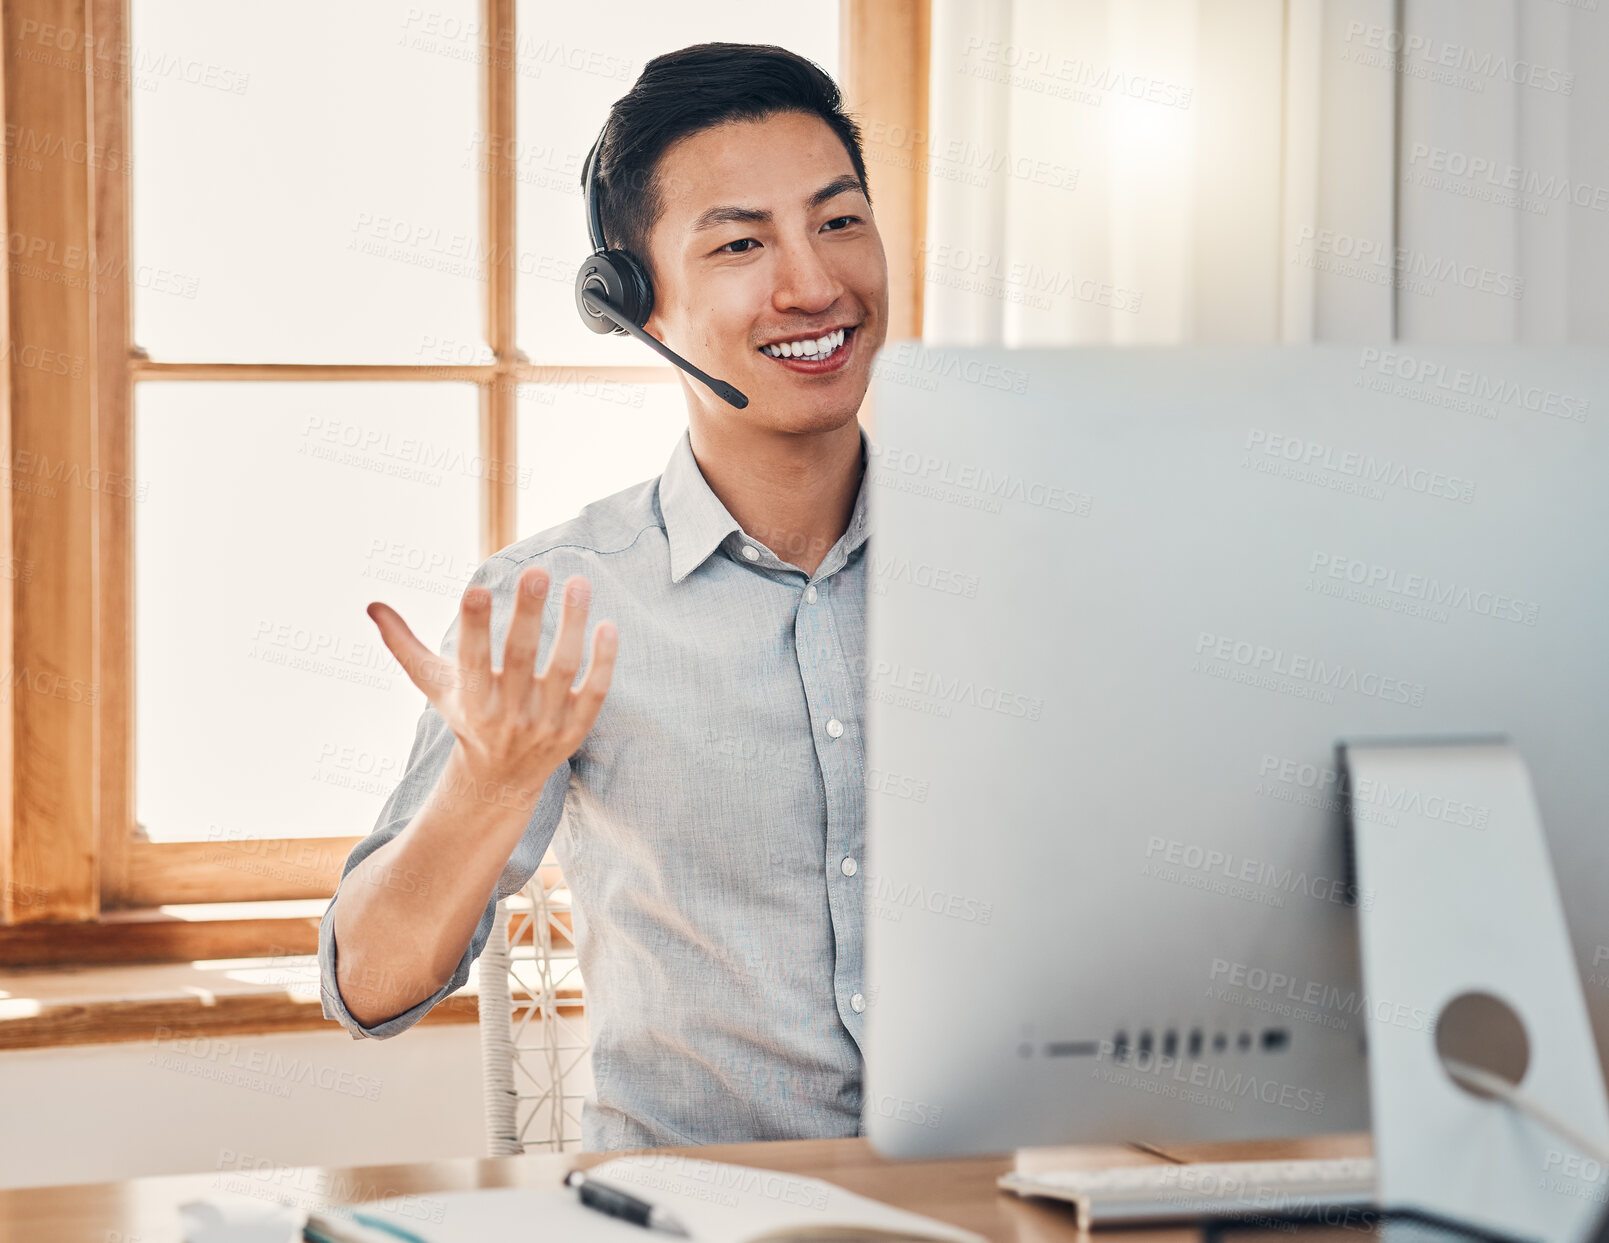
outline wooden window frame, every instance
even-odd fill
[[[516,539],[516,476],[516,386],[577,378],[629,383],[668,381],[676,374],[665,366],[535,366],[518,350],[515,319],[515,58],[501,53],[482,57],[482,223],[489,263],[482,320],[493,360],[485,365],[216,364],[152,360],[134,344],[131,319],[129,75],[105,49],[129,49],[129,0],[0,0],[0,91],[8,136],[42,134],[96,158],[45,160],[36,172],[0,164],[0,214],[8,241],[0,283],[0,441],[6,467],[0,530],[8,560],[0,577],[0,669],[7,674],[0,715],[0,964],[17,965],[171,960],[313,951],[317,920],[212,906],[330,898],[345,858],[361,836],[152,843],[135,820],[133,392],[138,381],[391,381],[473,383],[479,392],[479,451],[493,466],[480,481],[480,553],[485,557]],[[868,171],[890,271],[890,340],[920,336],[930,0],[841,0],[841,86],[865,133]],[[37,238],[83,258],[64,283],[37,279],[29,270],[28,240]],[[515,48],[515,0],[480,0],[487,48]],[[49,488],[52,464],[63,463],[98,484]],[[97,54],[71,65],[87,37]],[[205,919],[174,913],[175,906],[193,906]]]

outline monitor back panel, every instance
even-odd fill
[[[1507,734],[1530,766],[1602,1049],[1609,968],[1605,810],[1609,805],[1609,352],[1580,349],[1289,348],[953,351],[894,344],[878,359],[867,682],[867,1130],[880,1151],[909,1156],[1093,1140],[1182,1142],[1367,1128],[1364,1046],[1373,1023],[1431,1031],[1437,999],[1368,997],[1359,981],[1355,918],[1373,899],[1348,877],[1338,739]],[[1490,827],[1483,808],[1435,803],[1446,853]],[[1392,789],[1359,795],[1359,813],[1388,822],[1437,792]],[[1493,919],[1523,918],[1491,894]]]

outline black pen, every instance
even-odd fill
[[[688,1233],[675,1218],[663,1208],[649,1204],[616,1187],[601,1183],[589,1177],[581,1170],[572,1170],[565,1176],[564,1185],[577,1188],[582,1204],[640,1226],[686,1237]]]

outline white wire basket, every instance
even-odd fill
[[[519,893],[500,902],[489,939],[478,961],[479,1013],[488,1155],[577,1151],[581,1142],[581,1106],[590,1085],[589,1043],[580,974],[571,937],[572,899],[557,868],[548,858]]]

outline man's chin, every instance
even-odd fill
[[[773,363],[765,364],[778,374],[760,373],[757,389],[766,395],[780,407],[806,408],[851,406],[858,408],[870,385],[870,368],[860,365],[858,360],[852,360],[849,366],[838,372],[814,376],[788,371]]]
[[[818,434],[834,431],[856,421],[859,408],[859,402],[852,405],[834,402],[829,404],[825,403],[801,414],[789,422],[788,430],[798,434]]]

